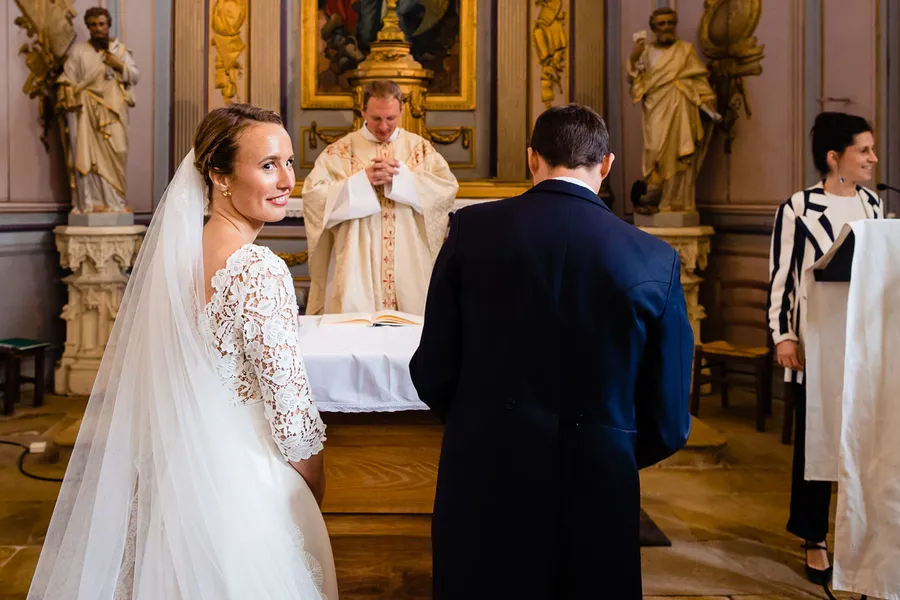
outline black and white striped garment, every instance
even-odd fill
[[[769,325],[776,345],[784,340],[803,341],[801,316],[805,310],[805,295],[803,291],[803,273],[827,251],[846,223],[866,218],[883,219],[883,203],[875,192],[857,185],[857,197],[843,197],[826,193],[821,182],[810,188],[796,193],[779,207],[775,221],[770,250],[770,262]],[[785,381],[802,383],[803,373],[785,368]]]

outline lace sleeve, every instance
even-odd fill
[[[270,424],[274,440],[285,458],[291,461],[308,459],[322,450],[325,439],[325,428],[312,396],[298,341],[298,308],[292,279],[286,265],[273,254],[268,254],[249,266],[243,313],[243,331],[246,359],[253,366],[265,406],[265,415]]]

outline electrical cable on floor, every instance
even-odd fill
[[[31,453],[30,447],[21,443],[4,440],[0,440],[0,444],[15,446],[23,449],[23,451],[19,457],[18,462],[18,468],[21,474],[27,477],[37,480],[49,482],[63,482],[63,478],[54,478],[41,476],[29,473],[24,468],[24,463],[25,457]]]

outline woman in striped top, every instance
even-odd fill
[[[795,194],[779,207],[775,221],[770,254],[771,287],[769,301],[769,324],[776,346],[777,362],[785,368],[785,380],[793,388],[796,410],[796,433],[794,447],[790,517],[786,530],[805,540],[807,577],[815,583],[822,584],[829,579],[831,572],[825,541],[828,529],[831,482],[804,480],[806,411],[803,349],[804,331],[802,316],[805,311],[804,272],[827,251],[844,225],[852,221],[871,218],[883,218],[883,206],[879,197],[860,183],[872,180],[877,159],[872,128],[862,117],[842,113],[826,112],[818,115],[811,132],[812,152],[815,166],[824,178],[818,184]]]

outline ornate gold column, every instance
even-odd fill
[[[411,44],[406,41],[403,33],[399,26],[399,19],[396,13],[397,0],[386,0],[386,12],[382,28],[379,32],[376,41],[372,43],[370,53],[357,69],[348,75],[348,80],[354,87],[354,106],[355,118],[354,129],[363,126],[361,116],[364,86],[371,81],[385,79],[392,80],[400,86],[404,97],[404,106],[401,127],[420,136],[427,137],[425,122],[425,106],[426,84],[433,76],[433,72],[423,68],[410,53]]]

